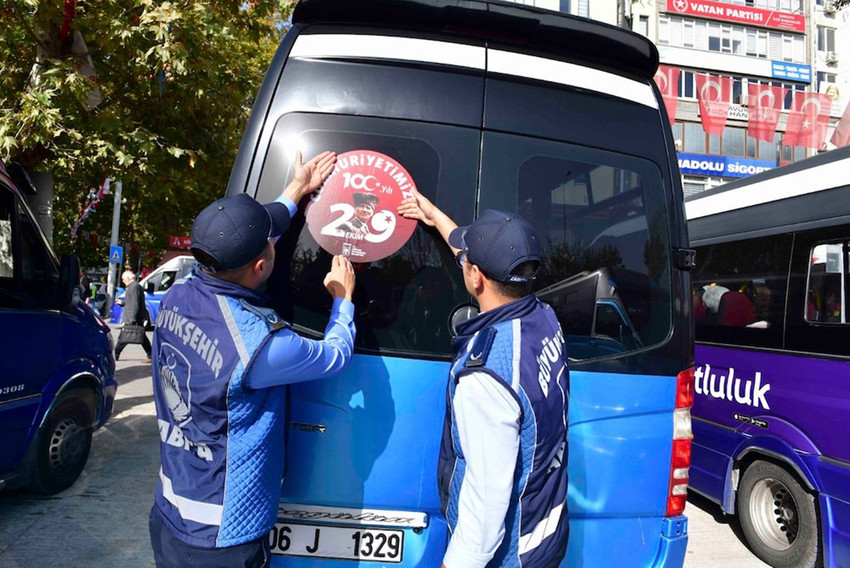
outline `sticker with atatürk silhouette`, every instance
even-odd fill
[[[403,199],[412,195],[415,184],[407,170],[393,158],[378,152],[367,150],[354,150],[338,155],[335,170],[320,190],[313,195],[306,211],[306,219],[310,233],[322,248],[332,254],[341,254],[353,262],[369,262],[382,259],[399,250],[412,235],[417,222],[397,215],[397,209]]]

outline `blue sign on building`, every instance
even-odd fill
[[[772,71],[772,78],[785,79],[800,82],[812,83],[812,71],[810,66],[779,61],[771,61]]]
[[[731,157],[685,153],[677,153],[680,173],[727,177],[744,177],[772,169],[777,166],[774,162],[770,161]]]

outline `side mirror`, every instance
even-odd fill
[[[480,312],[479,307],[468,304],[464,304],[456,308],[452,313],[449,319],[449,323],[452,337],[457,336],[457,327],[464,322],[477,316]]]
[[[71,255],[63,255],[60,262],[59,279],[57,293],[57,297],[60,307],[64,308],[73,306],[80,301],[80,291],[79,287],[80,279],[80,262],[77,256]]]

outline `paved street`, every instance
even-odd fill
[[[27,568],[48,565],[52,568],[76,568],[84,566],[109,566],[115,568],[135,568],[153,566],[148,537],[147,521],[158,469],[158,437],[153,406],[149,366],[139,363],[144,353],[139,345],[129,345],[118,363],[119,390],[114,416],[105,427],[95,433],[91,456],[82,477],[71,489],[57,496],[43,497],[20,491],[0,493],[0,568]],[[689,520],[689,543],[685,568],[758,568],[768,566],[754,557],[741,542],[727,519],[723,518],[718,507],[696,496],[690,500],[686,510]]]

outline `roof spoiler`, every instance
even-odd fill
[[[561,59],[585,63],[629,77],[645,80],[653,79],[659,62],[658,49],[647,38],[622,28],[549,10],[493,0],[302,0],[296,5],[292,18],[293,24],[349,24],[387,26],[425,32],[438,32],[467,38],[491,41],[545,53]]]

